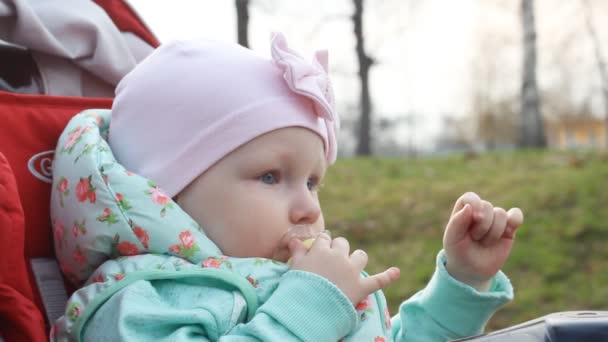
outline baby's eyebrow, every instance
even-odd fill
[[[251,159],[249,163],[253,165],[278,163],[282,165],[293,164],[298,164],[302,162],[302,156],[285,146],[277,145],[269,147],[250,154]],[[314,170],[319,170],[321,178],[325,173],[327,169],[327,161],[325,157],[325,151],[323,150],[318,153],[311,162]]]

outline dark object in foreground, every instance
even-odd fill
[[[520,342],[604,342],[608,341],[608,311],[571,311],[554,313],[511,327],[490,333],[473,337],[456,340],[452,341],[499,342],[515,341]]]

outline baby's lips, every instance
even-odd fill
[[[312,227],[309,225],[292,225],[288,230],[281,239],[279,244],[273,255],[272,259],[279,261],[284,262],[290,259],[290,252],[288,246],[290,241],[294,239],[305,241],[313,236]],[[312,245],[312,241],[307,244]]]

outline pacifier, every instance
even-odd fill
[[[310,225],[302,224],[298,224],[290,227],[289,229],[283,238],[287,241],[290,241],[295,238],[301,240],[306,248],[310,249],[315,240],[320,234],[324,233],[331,236],[330,230],[321,230],[319,231],[315,229]],[[287,262],[289,263],[291,261],[291,257]]]

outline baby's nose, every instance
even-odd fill
[[[290,209],[289,216],[290,222],[293,224],[311,224],[315,223],[318,219],[320,215],[321,211],[320,206],[318,201],[307,193],[307,196],[303,196],[295,200]]]

